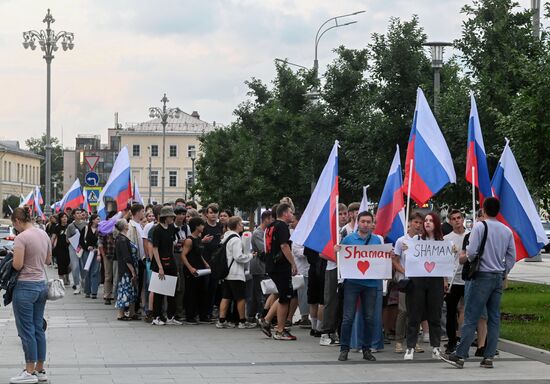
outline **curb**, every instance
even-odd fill
[[[538,361],[548,365],[550,365],[550,351],[545,350],[527,345],[516,342],[510,340],[499,338],[499,342],[502,350],[510,353],[524,357],[528,359]]]

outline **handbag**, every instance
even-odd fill
[[[264,295],[271,294],[277,294],[278,291],[274,282],[272,279],[266,279],[261,281],[260,285]],[[301,288],[305,287],[305,280],[303,275],[296,275],[292,277],[292,284],[293,290],[297,290]]]
[[[61,299],[65,296],[65,288],[63,280],[58,278],[56,279],[51,279],[47,281],[47,300],[54,301]],[[43,264],[44,273],[47,278],[46,270]]]
[[[463,267],[463,280],[473,280],[479,270],[480,266],[481,258],[484,251],[485,246],[487,238],[488,230],[488,226],[486,222],[482,221],[485,228],[484,234],[475,256],[473,260],[466,262]]]

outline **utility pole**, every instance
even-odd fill
[[[540,0],[531,0],[531,6],[533,14],[532,16],[532,20],[533,36],[537,39],[541,38],[540,37]]]

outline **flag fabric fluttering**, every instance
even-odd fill
[[[371,185],[366,185],[368,186],[363,186],[363,193],[358,212],[359,213],[366,211],[368,211],[368,206],[369,204],[367,195],[367,191],[370,186]],[[356,219],[355,225],[353,231],[357,231],[358,226],[358,222]]]
[[[34,194],[35,190],[31,190],[28,194],[27,196],[23,197],[19,206],[20,207],[24,207],[22,206],[27,205],[32,206],[34,203]]]
[[[379,203],[376,218],[376,225],[374,233],[382,236],[393,243],[400,237],[404,235],[405,231],[405,214],[404,207],[402,171],[401,167],[399,145],[397,147]]]
[[[492,196],[491,189],[491,183],[488,170],[486,154],[476,102],[473,93],[471,93],[471,108],[468,127],[468,141],[467,148],[466,171],[465,175],[468,182],[478,188],[478,194],[480,205],[482,204],[485,198]],[[472,168],[474,171],[472,179]]]
[[[92,208],[89,202],[87,192],[84,188],[82,192],[83,194],[83,199],[82,208],[88,212],[88,214],[92,213]]]
[[[134,180],[133,189],[133,201],[138,203],[145,206],[144,201],[139,191],[138,185],[137,181]]]
[[[445,185],[456,182],[456,176],[451,155],[445,140],[435,118],[421,89],[418,87],[416,106],[407,149],[405,175],[404,193],[407,194],[410,183],[410,197],[420,206],[424,205],[430,198],[441,190]]]
[[[320,176],[315,188],[298,224],[290,239],[298,244],[303,245],[317,252],[322,254],[328,259],[336,261],[334,253],[334,245],[338,243],[337,222],[338,177],[338,141],[336,141],[329,156],[328,160]]]
[[[98,208],[98,214],[103,220],[107,217],[107,212],[104,198],[109,197],[116,201],[118,211],[125,209],[128,204],[128,201],[132,198],[132,194],[130,170],[130,162],[127,148],[125,145],[119,153],[113,166],[113,168],[107,182],[99,195]]]
[[[513,232],[516,249],[516,259],[520,260],[524,258],[536,256],[543,247],[549,243],[538,212],[525,183],[518,165],[507,141],[491,182],[492,191],[495,197],[499,199],[501,204],[500,212],[497,219],[510,228]]]
[[[37,216],[41,217],[44,221],[46,219],[45,215],[42,210],[41,208],[41,204],[43,204],[43,200],[41,194],[39,185],[35,187],[34,198],[34,212],[36,212]]]
[[[77,178],[67,192],[63,197],[60,203],[60,210],[64,212],[66,208],[76,209],[74,208],[80,208],[84,200],[84,195],[83,197],[81,185],[79,179]]]

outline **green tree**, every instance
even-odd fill
[[[3,210],[5,217],[9,216],[11,211],[10,206],[12,210],[19,206],[20,202],[20,198],[18,196],[10,195],[10,196],[3,200]]]
[[[63,149],[56,137],[50,137],[50,143],[52,147],[51,154],[51,161],[52,159],[51,168],[52,179],[47,182],[49,183],[57,182],[61,184],[63,175]],[[44,158],[41,163],[40,176],[40,184],[43,190],[44,189],[45,183],[45,173],[46,135],[44,134],[38,138],[30,138],[24,141],[30,152],[43,156]]]

